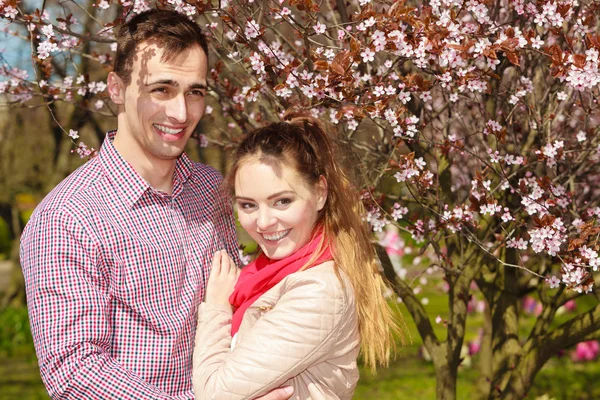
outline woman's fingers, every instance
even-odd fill
[[[212,264],[211,275],[215,276],[215,277],[220,275],[222,269],[221,264],[221,260],[222,256],[221,251],[218,251],[214,254]]]
[[[229,255],[226,257],[229,259],[230,269],[230,275],[232,275],[235,279],[237,282],[237,278],[239,277],[240,272],[240,268],[238,268],[234,261],[233,261]]]
[[[211,304],[229,305],[229,297],[234,288],[239,276],[239,271],[236,265],[225,250],[219,250],[214,254],[212,264],[212,270],[207,283],[204,302]]]
[[[226,251],[224,250],[220,250],[221,256],[221,273],[224,274],[229,274],[230,270],[230,266],[229,257]]]

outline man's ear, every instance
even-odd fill
[[[317,203],[317,211],[319,211],[323,209],[326,203],[328,190],[327,179],[323,176],[321,176],[318,183],[317,182],[316,188],[318,192]]]
[[[110,72],[108,75],[107,82],[108,91],[111,99],[115,104],[119,105],[123,105],[125,101],[125,85],[122,79],[114,72]]]

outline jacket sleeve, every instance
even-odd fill
[[[128,399],[169,399],[168,395],[142,379],[110,356],[112,336],[110,318],[110,298],[103,272],[99,269],[97,246],[77,221],[63,212],[49,211],[35,215],[26,228],[21,241],[21,259],[25,280],[28,308],[32,334],[39,362],[42,379],[51,397],[57,399],[107,399],[111,398]]]
[[[336,275],[311,277],[299,273],[299,277],[286,283],[283,294],[272,310],[267,312],[245,335],[243,341],[230,351],[231,311],[219,310],[205,304],[201,305],[198,324],[193,364],[193,382],[196,399],[252,399],[267,393],[317,363],[328,357],[337,339],[339,325],[347,305]]]

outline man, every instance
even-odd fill
[[[175,12],[153,10],[134,17],[120,29],[114,71],[108,76],[108,89],[112,100],[118,107],[117,130],[108,133],[98,155],[69,176],[50,193],[38,207],[28,223],[21,240],[21,260],[25,277],[31,327],[43,380],[52,398],[95,399],[192,399],[191,360],[197,307],[202,299],[213,253],[225,248],[231,256],[237,257],[237,244],[231,208],[218,194],[219,174],[212,168],[191,162],[182,151],[204,112],[207,83],[207,45],[199,26]],[[285,399],[290,395],[281,389],[267,395],[264,399]]]

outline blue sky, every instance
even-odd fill
[[[16,67],[21,69],[25,69],[31,72],[30,45],[25,41],[21,39],[4,32],[4,30],[7,26],[8,21],[2,18],[0,21],[0,51],[5,60],[8,62],[11,67]],[[8,30],[15,30],[17,27],[16,23],[8,26]]]

